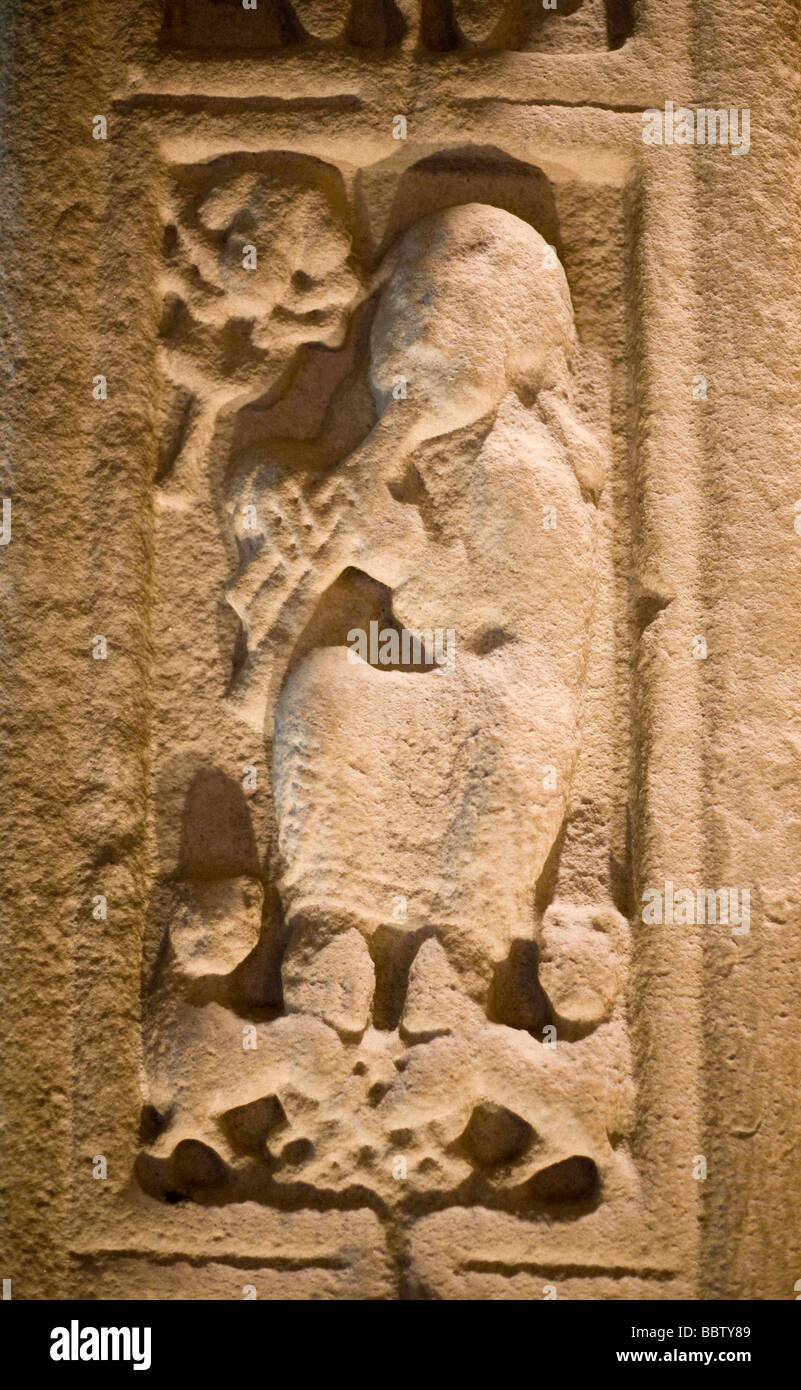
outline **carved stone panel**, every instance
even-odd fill
[[[161,462],[156,479],[156,704],[157,831],[162,865],[145,942],[143,981],[144,1111],[135,1180],[155,1200],[273,1207],[363,1201],[380,1215],[391,1249],[404,1248],[430,1212],[471,1209],[575,1232],[587,1246],[617,1231],[615,1261],[648,1272],[657,1256],[639,1236],[646,1165],[633,1143],[641,1060],[628,1023],[632,1000],[631,868],[626,838],[626,709],[614,684],[614,642],[625,636],[615,612],[627,580],[611,534],[626,518],[622,261],[598,267],[580,242],[599,217],[621,247],[626,210],[614,185],[602,191],[499,150],[466,148],[355,165],[279,149],[165,160],[162,185]],[[421,1286],[406,1253],[396,1275],[409,1292]],[[213,652],[202,638],[217,625]]]
[[[758,62],[783,54],[769,115],[750,131],[768,153],[760,171],[750,150],[644,138],[671,101],[751,111],[741,69],[748,23],[723,7],[608,0],[136,0],[109,13],[93,2],[12,10],[21,77],[9,86],[9,149],[20,158],[37,135],[36,175],[8,181],[10,243],[26,273],[9,279],[9,461],[3,495],[0,597],[10,611],[8,749],[15,799],[8,854],[16,978],[4,1007],[10,1232],[30,1297],[240,1299],[244,1277],[263,1299],[640,1299],[791,1296],[800,1250],[787,1196],[798,1137],[793,999],[800,899],[793,811],[798,661],[790,651],[797,557],[792,306],[797,259],[771,210],[797,175],[784,120],[794,88],[787,4],[769,8]],[[752,225],[756,206],[769,224],[778,269],[769,273]],[[44,293],[31,235],[59,254]],[[45,101],[46,74],[76,71]],[[33,39],[55,59],[37,69]]]

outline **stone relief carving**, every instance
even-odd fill
[[[351,262],[350,236],[344,217],[345,196],[340,174],[324,163],[285,153],[273,157],[268,168],[252,157],[221,158],[187,175],[177,188],[165,234],[164,316],[162,325],[163,447],[158,481],[177,490],[190,484],[190,470],[202,464],[222,410],[261,394],[287,367],[300,345],[311,340],[331,348],[340,344],[347,330],[348,310],[360,290]],[[259,244],[254,266],[243,276],[243,264],[257,227]]]
[[[639,0],[153,0],[106,4],[9,0],[3,11],[3,306],[8,320],[0,552],[3,637],[4,860],[1,1246],[3,1299],[444,1299],[599,1301],[792,1300],[800,1293],[798,974],[799,623],[798,389],[792,289],[800,277],[793,218],[798,5],[693,4]],[[717,110],[717,143],[652,145],[654,113],[688,102]],[[753,113],[752,156],[732,159],[724,121]],[[549,372],[518,358],[528,325],[540,325]]]
[[[619,48],[632,31],[632,11],[629,0],[560,0],[558,5],[543,6],[542,0],[264,0],[245,9],[240,0],[167,0],[162,40],[180,47],[294,48],[324,44],[369,49],[392,49],[404,44],[433,52],[455,51],[532,50],[547,51]]]
[[[421,1211],[460,1200],[518,1211],[583,1210],[630,1189],[636,1178],[627,1148],[633,1091],[626,1018],[628,923],[610,906],[551,901],[541,887],[567,811],[592,635],[596,514],[605,458],[576,410],[572,362],[577,346],[568,283],[553,249],[527,221],[491,204],[464,203],[421,217],[371,270],[355,263],[336,170],[283,156],[267,163],[233,157],[181,175],[168,236],[163,368],[184,406],[161,481],[167,495],[198,483],[197,462],[220,428],[268,388],[274,428],[231,451],[221,502],[241,559],[227,594],[243,625],[229,700],[269,749],[276,836],[266,890],[280,901],[279,928],[266,926],[265,884],[257,873],[214,878],[199,863],[166,886],[162,918],[169,926],[144,983],[144,1046],[147,1094],[137,1175],[147,1192],[172,1199],[281,1202],[315,1195]],[[316,342],[344,364],[316,438],[303,442],[282,431],[282,381],[301,350]],[[356,633],[374,633],[387,659],[352,650]],[[448,662],[424,634],[451,633]],[[243,269],[251,236],[260,255]]]

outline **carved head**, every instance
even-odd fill
[[[305,342],[316,342],[339,347],[345,336],[350,308],[359,286],[350,262],[351,238],[343,213],[322,178],[298,168],[280,177],[254,170],[236,173],[216,185],[203,199],[196,212],[204,240],[200,268],[205,279],[224,297],[216,302],[224,307],[225,317],[254,321],[252,335],[255,346],[278,351],[290,350]]]
[[[407,383],[403,409],[438,419],[437,433],[444,433],[481,417],[497,406],[510,387],[525,399],[564,380],[574,336],[572,305],[565,274],[553,250],[533,227],[514,215],[491,205],[464,204],[427,216],[407,232],[384,266],[388,273],[372,330],[370,382],[380,415],[393,405],[393,388],[401,376]]]
[[[539,980],[548,998],[561,1035],[569,1039],[585,1036],[610,1018],[618,1002],[626,972],[628,952],[628,923],[614,908],[553,904],[546,913],[541,930]]]

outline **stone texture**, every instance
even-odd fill
[[[178,971],[190,978],[228,974],[245,959],[258,943],[260,933],[263,892],[259,884],[247,879],[230,880],[177,885],[177,906],[169,927],[170,946]]]
[[[3,73],[4,422],[2,542],[4,958],[1,1271],[18,1297],[243,1298],[397,1299],[558,1298],[794,1298],[801,1267],[798,1214],[799,737],[798,306],[797,3],[780,0],[755,24],[744,2],[567,0],[552,11],[531,0],[265,0],[252,10],[232,0],[58,1],[38,8],[7,0]],[[645,143],[642,112],[665,105],[749,109],[750,149]],[[686,914],[725,884],[738,896],[731,921]]]

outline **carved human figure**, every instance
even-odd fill
[[[249,982],[259,976],[258,888],[249,881],[182,887],[150,995],[148,1046],[151,1103],[163,1126],[141,1155],[140,1178],[149,1190],[193,1194],[211,1188],[269,1201],[270,1183],[336,1191],[371,1188],[389,1205],[407,1200],[387,1157],[401,1141],[411,1166],[409,1193],[452,1193],[473,1177],[494,1200],[591,1203],[599,1189],[625,1191],[631,1168],[618,1142],[630,1130],[631,1068],[625,1014],[628,925],[611,907],[553,904],[539,920],[535,890],[563,820],[576,756],[593,610],[595,505],[604,474],[601,454],[572,401],[571,359],[576,346],[569,289],[554,251],[529,224],[495,207],[471,203],[431,215],[412,228],[385,260],[368,355],[376,424],[345,463],[301,472],[295,455],[235,471],[229,502],[244,558],[228,595],[244,623],[249,651],[235,694],[239,709],[271,744],[278,843],[274,867],[289,939],[282,963],[283,1009],[242,1028]],[[372,625],[393,660],[403,631],[452,632],[451,661],[387,665],[359,657],[349,639]]]
[[[243,700],[252,720],[274,725],[274,790],[279,832],[279,886],[291,935],[284,967],[285,1005],[341,1019],[343,964],[369,978],[371,949],[381,975],[408,968],[409,952],[398,938],[432,931],[440,940],[468,994],[486,1005],[494,972],[515,939],[531,937],[535,886],[561,823],[578,743],[577,727],[593,604],[593,502],[603,474],[596,444],[579,422],[572,402],[569,360],[575,340],[566,276],[553,252],[533,228],[508,212],[476,203],[433,214],[409,231],[384,266],[385,283],[372,329],[369,372],[379,421],[361,448],[313,495],[301,500],[292,477],[281,484],[291,543],[281,556],[269,535],[230,591],[248,631],[251,650]],[[455,669],[388,669],[353,659],[340,630],[292,664],[291,653],[312,620],[341,607],[342,576],[355,572],[373,582],[378,608],[351,609],[350,631],[383,613],[382,630],[449,631],[455,643]],[[276,481],[257,472],[237,491],[234,516],[276,505]],[[352,1031],[365,1027],[370,988],[355,991]],[[391,914],[398,894],[408,903],[404,921]],[[320,951],[332,951],[330,972],[317,961]],[[403,985],[384,978],[378,985],[393,994]],[[349,953],[334,942],[349,932]]]

